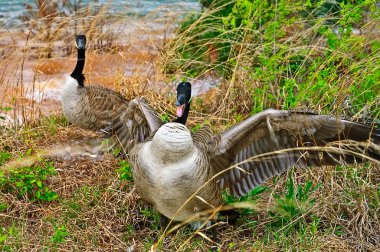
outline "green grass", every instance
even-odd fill
[[[10,152],[6,151],[2,151],[1,153],[0,151],[0,165],[2,165],[9,160],[12,159],[12,154]]]
[[[51,236],[51,240],[55,247],[57,243],[63,243],[69,234],[68,230],[66,229],[64,225],[60,225],[62,226],[54,227],[54,233],[52,237]]]
[[[293,179],[291,173],[289,175],[287,185],[287,192],[283,195],[275,195],[275,205],[273,209],[268,212],[274,220],[270,224],[271,227],[282,227],[286,226],[288,230],[290,229],[303,228],[302,226],[306,223],[302,222],[306,219],[309,212],[312,208],[314,204],[315,199],[310,199],[310,195],[322,185],[318,184],[313,187],[312,182],[309,178],[303,185],[299,185],[295,186],[293,183]]]
[[[128,163],[126,160],[122,160],[119,164],[120,166],[116,171],[119,175],[120,180],[133,181],[133,179],[130,165]]]
[[[24,198],[33,201],[48,202],[56,200],[59,196],[56,192],[52,191],[46,183],[48,177],[52,176],[57,174],[55,168],[51,162],[42,162],[42,165],[36,165],[29,167],[23,167],[12,171],[7,174],[1,174],[0,179],[0,191],[3,193],[15,193],[20,198]]]
[[[188,17],[179,30],[176,37],[166,48],[167,55],[161,65],[170,74],[176,75],[181,74],[197,78],[213,74],[224,76],[226,84],[221,86],[225,100],[220,104],[218,112],[222,115],[235,116],[248,112],[255,113],[271,107],[285,109],[301,108],[342,115],[366,120],[370,117],[377,118],[379,114],[380,75],[379,46],[380,41],[373,29],[380,24],[380,11],[375,6],[375,1],[337,2],[336,6],[330,6],[324,1],[301,2],[297,0],[268,2],[258,1],[240,0],[236,1],[218,1],[201,15]],[[244,104],[238,103],[233,105],[226,100],[245,100]],[[360,29],[360,35],[354,33],[352,29]]]

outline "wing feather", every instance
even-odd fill
[[[87,98],[87,108],[90,108],[90,111],[98,121],[94,127],[100,127],[98,126],[104,127],[104,125],[98,125],[100,124],[111,124],[113,118],[121,114],[125,110],[128,105],[128,101],[119,93],[104,87],[98,86],[91,86],[85,89],[86,93],[85,97]]]
[[[137,98],[130,101],[127,106],[121,114],[113,118],[112,126],[112,130],[118,141],[122,147],[125,153],[129,153],[134,146],[138,143],[144,142],[148,137],[160,127],[163,123],[156,111],[152,109],[144,98]]]
[[[343,146],[348,150],[360,151],[380,161],[380,130],[374,129],[369,126],[339,119],[329,116],[319,115],[306,112],[267,110],[251,117],[221,134],[218,138],[214,137],[209,144],[216,147],[209,151],[212,173],[224,172],[220,177],[220,187],[229,189],[236,196],[243,196],[255,187],[269,179],[287,170],[297,164],[302,167],[309,166],[334,165],[344,162],[350,163],[363,161],[351,153],[344,153]],[[345,140],[345,145],[340,145],[341,151],[335,152],[327,151],[322,148],[305,150],[296,150],[297,147],[324,147]],[[234,165],[238,166],[227,171],[223,171]],[[362,142],[360,144],[355,144],[347,140]],[[374,141],[372,145],[368,145],[370,139]],[[215,139],[219,139],[217,144]]]

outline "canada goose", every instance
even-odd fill
[[[152,138],[147,139],[144,143],[137,144],[130,152],[130,160],[136,189],[141,198],[153,206],[163,215],[175,221],[184,221],[192,217],[194,213],[223,205],[221,191],[228,188],[232,194],[238,197],[245,195],[255,187],[296,165],[303,167],[308,166],[336,165],[343,162],[348,163],[360,162],[365,161],[356,152],[366,154],[374,160],[380,160],[380,130],[361,124],[324,115],[302,112],[268,109],[247,119],[218,135],[213,135],[209,127],[205,126],[194,133],[190,133],[183,121],[166,123],[157,130]],[[231,169],[233,165],[238,166]],[[260,158],[253,158],[260,155]],[[177,93],[178,97],[182,95]]]
[[[61,97],[64,115],[65,115],[69,122],[85,129],[98,130],[109,128],[112,122],[112,119],[118,116],[124,112],[128,105],[129,101],[127,100],[119,93],[107,88],[99,86],[84,86],[84,82],[85,78],[82,72],[85,64],[85,57],[86,37],[83,35],[78,35],[76,38],[77,54],[77,63],[72,73],[67,78],[61,91]]]

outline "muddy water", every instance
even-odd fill
[[[121,15],[123,15],[143,17],[153,12],[157,12],[157,10],[162,10],[158,12],[159,15],[163,14],[165,9],[170,9],[171,11],[198,10],[201,8],[198,0],[184,0],[180,1],[174,0],[104,0],[91,1],[89,0],[73,1],[71,0],[70,3],[75,4],[80,2],[78,8],[90,7],[94,9],[98,9],[106,5],[110,13]],[[22,16],[26,14],[25,8],[25,4],[35,6],[35,0],[0,0],[0,27],[10,28],[23,25]],[[58,1],[58,6],[63,12],[68,13],[72,12],[71,8],[66,10],[64,6],[61,6],[63,1]]]
[[[0,124],[22,123],[22,119],[27,120],[37,119],[41,114],[46,115],[61,111],[60,96],[60,89],[65,79],[71,72],[75,65],[76,59],[76,52],[74,46],[74,39],[70,42],[58,41],[53,44],[54,51],[50,59],[37,57],[37,51],[47,45],[42,43],[30,40],[25,29],[19,29],[4,30],[0,31],[0,70],[3,74],[0,85]],[[172,35],[176,25],[173,18],[176,14],[171,13],[171,17],[163,17],[154,12],[143,17],[130,16],[124,17],[115,25],[108,27],[108,29],[117,30],[117,36],[112,43],[118,48],[113,51],[103,52],[97,46],[99,42],[95,39],[88,39],[88,50],[85,69],[86,85],[96,84],[109,87],[115,90],[124,90],[137,85],[142,85],[155,89],[159,92],[172,92],[176,83],[183,77],[178,75],[178,80],[173,80],[170,84],[156,67],[158,57],[163,46]],[[216,86],[221,80],[209,77],[201,80],[190,80],[193,84],[194,96],[205,93]],[[69,53],[63,49],[69,46],[64,43],[71,43]],[[9,107],[12,111],[4,111],[1,107]],[[167,89],[168,83],[171,88]]]

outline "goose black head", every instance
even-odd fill
[[[180,82],[177,86],[177,100],[175,104],[176,104],[177,108],[177,119],[174,121],[185,125],[188,115],[190,107],[191,95],[191,84],[188,82]]]
[[[84,87],[84,82],[85,78],[83,74],[83,70],[85,62],[85,54],[86,40],[86,36],[84,35],[79,35],[77,36],[76,37],[76,41],[77,53],[78,53],[77,57],[77,61],[75,69],[73,71],[70,76],[76,80],[78,82],[79,86]]]
[[[86,43],[86,36],[84,35],[77,35],[76,38],[76,45],[77,49],[85,49]]]

